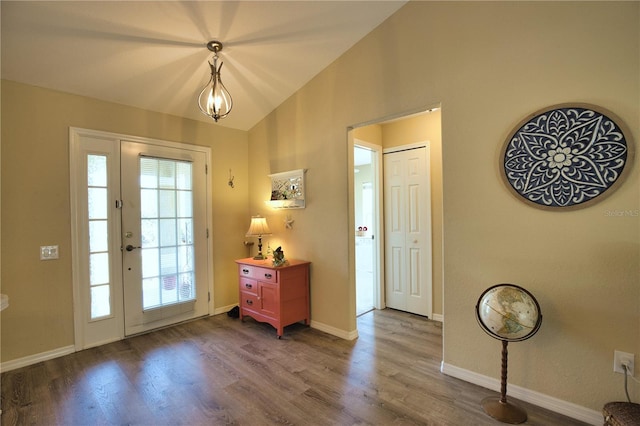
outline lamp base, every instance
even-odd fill
[[[527,419],[526,411],[519,407],[509,402],[502,402],[499,397],[488,397],[482,400],[481,404],[486,414],[487,414],[493,418],[504,423],[515,424],[519,424],[524,423]]]
[[[256,256],[252,258],[255,260],[263,260],[267,258],[262,254],[262,247],[261,236],[262,235],[258,236],[258,252]]]

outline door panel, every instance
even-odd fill
[[[421,315],[430,316],[432,310],[431,269],[431,238],[430,181],[428,155],[427,147],[384,153],[385,176],[384,180],[385,214],[385,233],[387,306]]]
[[[274,318],[278,317],[276,313],[279,307],[278,285],[263,282],[259,282],[260,291],[260,301],[261,313],[267,316]]]
[[[122,180],[122,227],[125,334],[130,335],[208,314],[208,305],[206,219],[206,176],[205,153],[127,141],[121,141]]]
[[[120,222],[119,211],[113,201],[119,197],[120,178],[119,155],[119,144],[115,138],[93,132],[71,129],[70,134],[70,187],[71,203],[73,285],[74,299],[74,333],[76,351],[121,339],[123,335],[123,326],[120,239]]]

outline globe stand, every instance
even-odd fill
[[[521,341],[528,339],[539,330],[542,320],[542,316],[538,302],[530,292],[520,286],[505,283],[492,286],[482,293],[476,306],[476,319],[483,330],[492,337],[502,341],[501,395],[499,399],[494,397],[486,398],[480,403],[486,414],[504,423],[519,424],[527,421],[527,415],[524,410],[507,401],[508,342]]]
[[[482,400],[481,404],[486,414],[504,423],[515,424],[524,423],[527,419],[527,414],[525,410],[507,401],[507,376],[508,354],[507,345],[508,347],[508,341],[502,339],[501,394],[500,398],[494,397],[488,397]]]

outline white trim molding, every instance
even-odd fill
[[[603,417],[600,412],[544,394],[521,387],[516,385],[508,384],[508,395],[520,400],[587,423],[595,426],[603,424]],[[441,367],[441,372],[449,376],[457,378],[480,386],[489,389],[500,392],[501,383],[500,380],[486,376],[442,362]]]
[[[227,313],[229,311],[233,308],[239,305],[236,303],[233,304],[221,307],[215,308],[212,315],[209,316],[213,316]]]
[[[310,323],[310,327],[321,331],[335,336],[347,340],[354,340],[358,338],[358,333],[357,329],[349,332],[341,329],[336,328],[332,326],[312,320]]]
[[[63,347],[40,353],[31,355],[24,357],[0,363],[0,371],[2,373],[48,360],[71,354],[75,352],[75,345],[69,345],[64,347]]]
[[[432,314],[432,317],[429,319],[443,323],[444,321],[444,316],[441,314]]]

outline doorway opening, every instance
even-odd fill
[[[351,267],[350,275],[353,279],[354,317],[374,309],[391,307],[416,313],[438,321],[443,321],[442,226],[442,157],[441,108],[437,105],[420,112],[390,119],[371,122],[351,127],[348,132],[349,148],[350,203],[349,210],[352,235],[350,247]],[[383,154],[392,154],[397,158],[403,157],[397,153],[413,151],[398,170],[414,170],[420,164],[422,175],[416,179],[428,193],[420,205],[411,205],[411,197],[416,196],[416,186],[410,182],[405,182],[405,195],[394,208],[403,207],[404,227],[409,231],[403,234],[403,248],[391,248],[388,239],[394,225],[389,219],[397,221],[387,209],[393,205],[393,191],[397,197],[401,187],[387,193],[385,186],[391,174],[390,165],[383,161]],[[422,291],[416,278],[426,274],[431,285],[421,299],[414,296]],[[402,288],[409,302],[398,306],[393,294],[394,286],[396,290]],[[422,160],[414,158],[419,148],[426,148],[426,157]],[[422,244],[423,251],[414,250],[412,246],[417,242]],[[415,233],[417,224],[424,233]],[[402,250],[402,260],[396,256]]]

